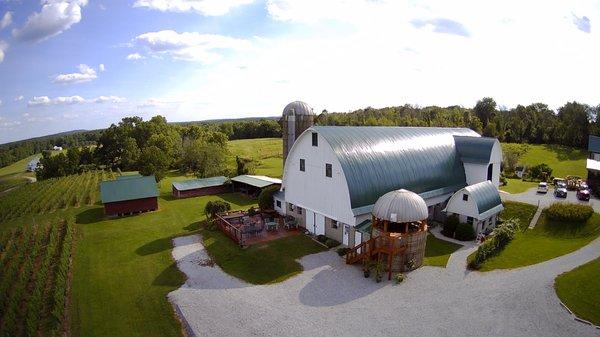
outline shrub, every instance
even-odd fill
[[[253,216],[257,214],[257,210],[253,207],[252,207],[248,209],[247,212],[248,216]]]
[[[346,247],[342,247],[337,249],[337,254],[340,256],[345,256],[349,251],[350,253],[351,249]]]
[[[397,285],[398,284],[403,282],[405,278],[404,274],[400,273],[398,273],[394,275],[394,279]]]
[[[508,181],[504,175],[500,176],[500,182],[502,186],[506,186],[508,183]]]
[[[472,225],[465,223],[461,223],[456,227],[455,234],[455,238],[461,241],[469,241],[474,240],[476,236],[475,231]]]
[[[469,259],[468,264],[469,268],[478,270],[483,262],[493,256],[498,254],[513,238],[516,231],[519,227],[518,221],[512,219],[506,221],[494,229],[492,237],[481,244],[475,254],[473,258]]]
[[[582,205],[570,203],[562,203],[558,202],[553,204],[546,209],[546,214],[549,219],[558,221],[571,222],[579,222],[579,223],[587,221],[593,214],[594,212],[592,207],[588,205]]]
[[[258,197],[258,204],[260,209],[263,210],[272,210],[274,207],[274,203],[273,194],[279,190],[279,187],[276,185],[272,186],[270,186],[262,190]]]
[[[321,234],[316,236],[317,241],[322,242],[320,243],[324,243],[326,242],[328,238],[325,235]]]
[[[537,179],[545,181],[552,175],[552,168],[550,168],[547,164],[543,163],[537,165],[530,168],[529,169],[529,176],[533,179]]]
[[[215,218],[216,214],[228,211],[231,209],[231,205],[228,203],[223,201],[218,200],[214,201],[208,201],[204,209],[205,214],[210,218]]]
[[[325,244],[328,248],[332,248],[340,245],[341,243],[335,240],[329,238],[325,241]]]
[[[443,226],[442,234],[447,237],[451,237],[450,238],[454,237],[455,232],[457,227],[459,223],[459,219],[457,215],[453,214],[446,218],[446,220]]]

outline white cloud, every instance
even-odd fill
[[[221,35],[209,34],[202,34],[194,32],[188,32],[180,33],[170,30],[165,30],[161,31],[145,33],[140,35],[135,38],[137,44],[147,49],[150,55],[158,57],[167,56],[177,59],[191,61],[196,61],[207,64],[212,63],[221,59],[226,50],[232,50],[239,51],[247,48],[251,45],[248,41]]]
[[[43,0],[41,10],[30,15],[24,27],[20,29],[13,29],[12,33],[14,37],[20,40],[37,42],[42,41],[59,34],[68,29],[74,24],[79,23],[82,17],[81,11],[83,6],[87,5],[87,0],[65,0],[61,1],[55,0]]]
[[[144,58],[143,56],[138,53],[134,53],[127,55],[126,59],[129,60],[139,60]]]
[[[136,7],[142,7],[167,12],[182,12],[195,11],[208,16],[218,16],[226,14],[233,8],[252,3],[254,0],[137,0],[133,6]]]
[[[75,96],[71,96],[51,98],[47,96],[36,96],[27,103],[29,107],[49,106],[58,105],[71,105],[93,103],[104,103],[108,102],[113,103],[118,103],[125,102],[125,98],[120,97],[116,96],[100,96],[96,98],[86,99],[80,96],[76,95]]]
[[[76,73],[62,74],[58,75],[54,78],[53,83],[68,84],[88,82],[93,80],[97,78],[97,74],[94,69],[84,64],[81,64],[77,67],[80,72]]]
[[[100,72],[104,72],[106,69],[104,64],[100,64],[99,66],[99,70]]]
[[[14,98],[15,103],[16,102],[21,101],[25,98],[24,97],[23,95],[20,95]]]
[[[1,20],[0,18],[0,30],[5,28],[12,24],[12,12],[8,11],[7,11],[2,18]]]
[[[301,99],[312,105],[316,110],[345,111],[370,106],[378,107],[407,104],[448,106],[459,105],[471,107],[482,97],[491,96],[500,104],[510,107],[542,101],[554,108],[573,100],[596,105],[598,101],[597,89],[589,83],[600,76],[600,68],[596,64],[600,56],[600,29],[584,34],[573,23],[573,12],[594,22],[600,20],[600,8],[593,2],[547,2],[536,0],[525,2],[513,0],[488,2],[396,1],[331,0],[273,1],[267,3],[269,14],[274,20],[294,23],[293,28],[268,38],[255,38],[249,47],[207,67],[197,67],[184,76],[160,86],[163,98],[182,102],[167,114],[169,120],[192,120],[237,116],[277,115],[289,101]]]
[[[1,40],[0,41],[0,63],[2,63],[4,59],[6,50],[8,49],[9,45],[5,42]]]

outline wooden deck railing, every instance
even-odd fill
[[[368,258],[378,253],[397,253],[402,251],[407,248],[402,236],[396,236],[382,235],[370,239],[352,248],[346,255],[346,264],[353,264],[363,260],[363,259]]]
[[[217,226],[223,233],[229,237],[240,246],[244,246],[244,236],[240,228],[235,227],[222,217],[218,214],[216,219],[215,219]]]

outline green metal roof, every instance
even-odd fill
[[[457,150],[463,162],[470,163],[485,164],[489,163],[493,146],[496,141],[496,138],[464,136],[454,136]]]
[[[592,135],[589,135],[588,142],[588,150],[589,152],[593,152],[600,153],[600,137]]]
[[[281,180],[279,179],[269,177],[265,176],[247,175],[241,175],[230,179],[233,181],[250,185],[255,187],[262,188],[275,184],[281,184]]]
[[[449,189],[455,191],[466,185],[464,169],[456,150],[454,136],[463,136],[480,137],[477,133],[469,129],[463,128],[399,127],[353,127],[315,126],[311,129],[327,140],[341,164],[349,190],[352,210],[363,210],[373,205],[379,197],[390,191],[403,188],[429,197],[440,194]]]
[[[465,187],[465,188],[475,200],[478,208],[478,212],[481,216],[488,211],[498,207],[503,205],[502,204],[498,190],[494,184],[490,181],[485,181],[476,184]]]
[[[372,224],[371,219],[366,219],[368,220],[365,220],[359,224],[355,226],[355,230],[360,232],[364,234],[370,234],[371,232],[371,228]]]
[[[155,197],[159,196],[155,177],[153,176],[135,176],[131,178],[106,181],[101,182],[100,186],[102,203],[107,203]]]
[[[185,181],[173,182],[172,185],[174,187],[179,191],[183,191],[216,186],[221,186],[227,182],[228,178],[221,176],[213,177],[208,178],[187,180]]]

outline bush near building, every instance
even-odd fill
[[[474,240],[476,236],[475,231],[472,225],[465,223],[461,223],[457,225],[457,226],[454,234],[456,239],[462,241],[469,241]]]
[[[553,204],[546,209],[546,214],[549,219],[558,221],[578,223],[585,222],[592,216],[594,212],[592,207],[587,205],[582,205],[570,203],[562,203],[558,202]]]
[[[263,210],[272,210],[273,208],[274,203],[273,194],[277,192],[279,190],[279,186],[278,185],[275,185],[267,187],[266,188],[262,190],[258,197],[258,204],[260,209]]]
[[[474,269],[480,269],[481,264],[489,258],[496,255],[513,239],[516,232],[519,227],[519,222],[515,219],[511,219],[501,224],[494,229],[492,237],[481,244],[472,258],[470,256],[468,263],[469,268]]]
[[[444,236],[448,237],[453,238],[457,227],[458,227],[459,223],[459,219],[457,215],[453,214],[447,218],[443,226],[442,233]]]

